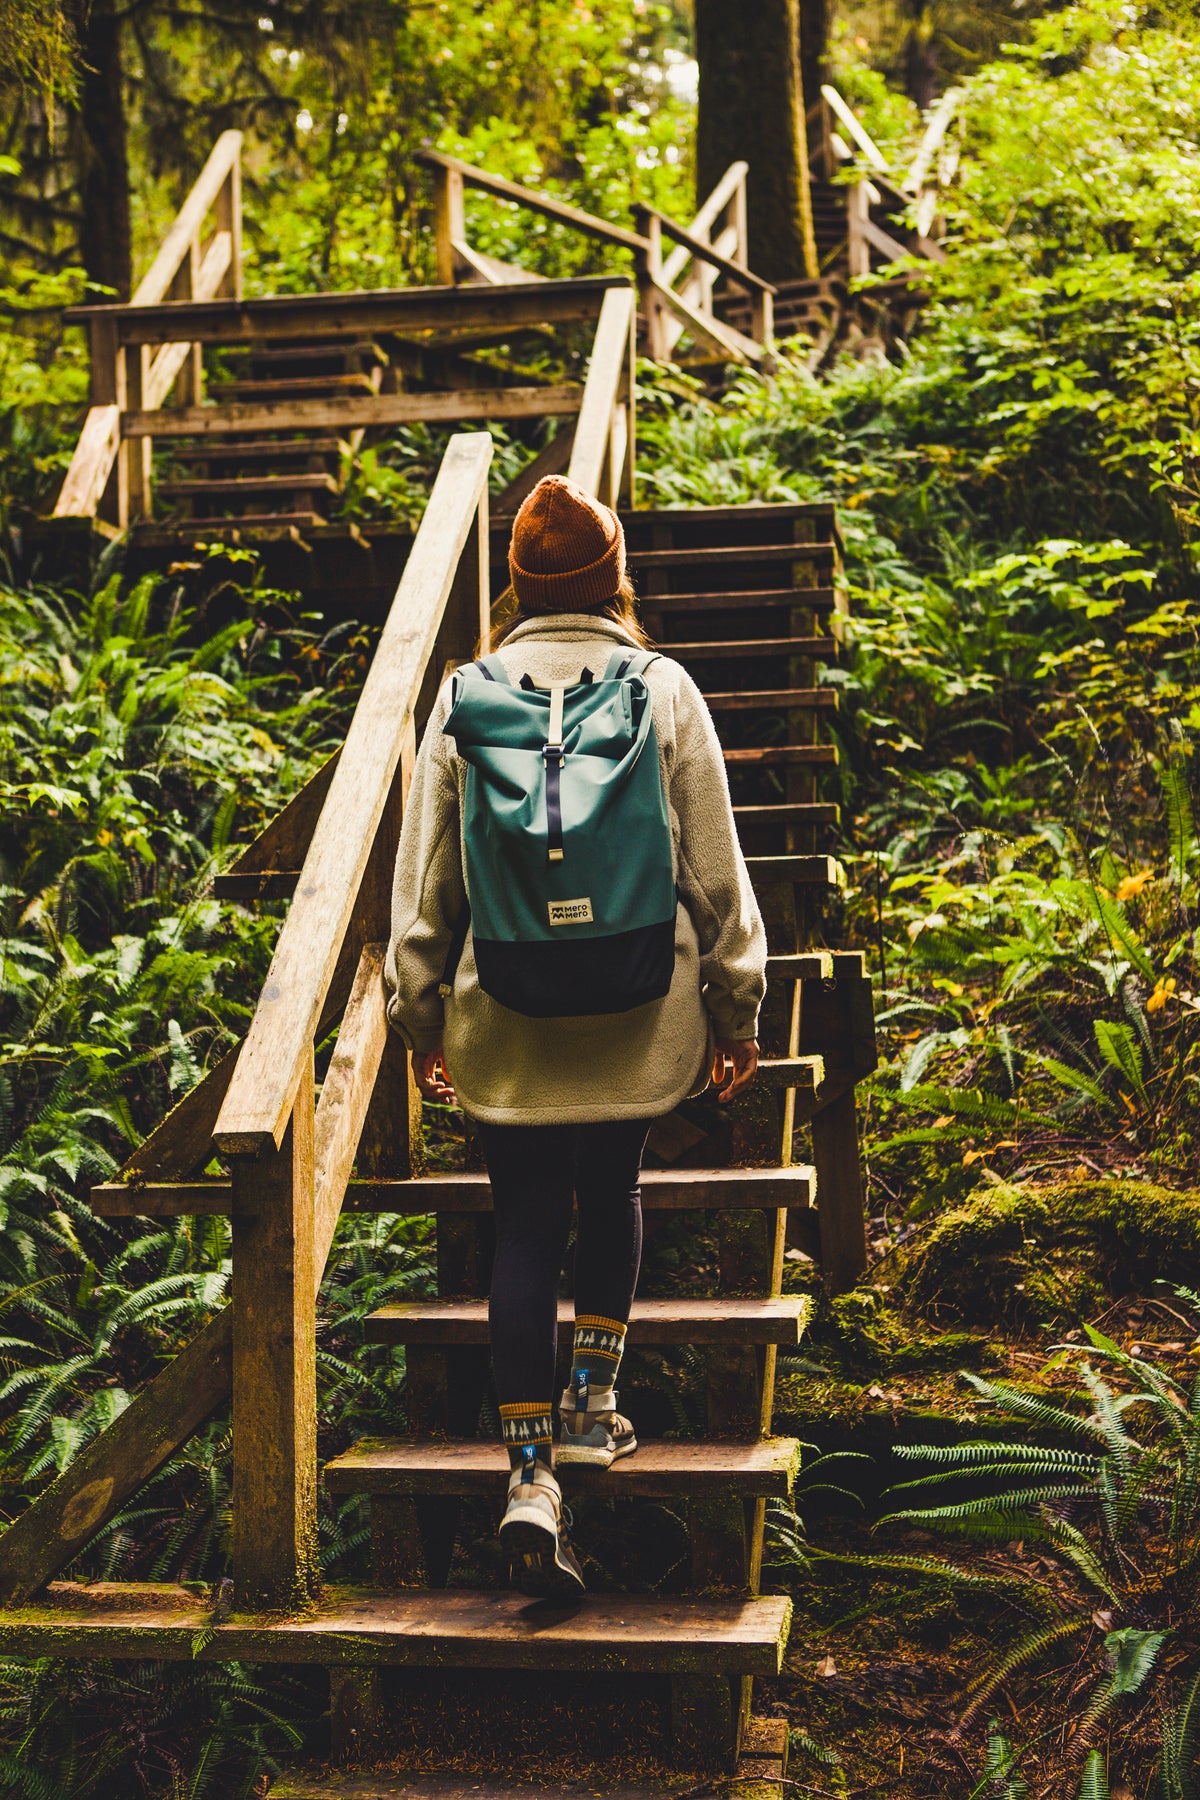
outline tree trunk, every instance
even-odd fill
[[[731,163],[742,158],[748,163],[747,193],[749,264],[756,272],[773,281],[817,276],[800,85],[799,46],[799,0],[757,0],[749,7],[731,6],[728,0],[695,0],[696,44],[699,73],[697,168],[698,199],[703,201]]]
[[[828,176],[830,169],[829,147],[826,141],[826,111],[821,100],[821,87],[830,82],[829,48],[833,16],[833,0],[799,0],[800,65],[802,102],[807,122],[806,138],[810,170],[820,176]]]
[[[121,51],[121,27],[115,0],[72,0],[81,67],[76,128],[80,208],[80,258],[91,280],[115,291],[115,297],[128,301],[132,284],[132,251],[128,156]]]
[[[927,0],[908,0],[908,13],[911,21],[905,47],[904,79],[906,92],[923,113],[936,102],[938,87],[938,48]]]

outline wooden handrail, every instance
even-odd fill
[[[468,536],[486,498],[492,440],[488,433],[463,433],[450,440],[351,723],[253,1019],[216,1124],[213,1141],[225,1154],[254,1155],[281,1145],[303,1069],[311,1060],[314,1038],[401,755],[401,751]]]
[[[959,108],[962,98],[962,89],[950,87],[939,99],[929,117],[927,127],[913,160],[900,185],[903,192],[911,197],[918,194],[927,178],[934,159]]]
[[[777,294],[777,288],[745,267],[721,255],[709,244],[704,242],[687,229],[678,224],[656,208],[646,206],[643,211],[660,221],[663,234],[671,237],[693,257],[708,263],[729,279],[744,287],[760,293]]]
[[[885,174],[890,166],[851,108],[837,90],[825,83],[821,89],[821,95],[857,145],[872,168]]]
[[[155,356],[143,345],[128,350],[114,326],[111,309],[70,309],[64,316],[68,322],[87,322],[90,334],[92,402],[52,516],[95,518],[111,488],[113,524],[122,529],[132,514],[149,512],[151,466],[148,445],[132,446],[124,441],[123,417],[128,410],[146,414],[161,407],[178,381],[181,401],[199,402],[202,373],[198,348],[189,339],[163,339]],[[222,293],[241,298],[240,131],[222,133],[131,300],[132,307],[153,309],[184,294],[192,303],[210,301]],[[209,212],[216,214],[210,241],[201,249],[200,231]]]
[[[542,215],[571,225],[590,236],[633,250],[646,250],[648,241],[627,228],[618,226],[547,194],[533,190],[455,158],[430,150],[417,152],[417,160],[431,167],[442,168],[460,176],[465,184],[503,199],[517,202]]]
[[[749,165],[743,161],[732,163],[690,222],[687,229],[693,238],[706,241],[713,225],[744,185]],[[682,242],[664,259],[661,276],[664,285],[672,286],[690,258],[691,253]]]
[[[131,297],[131,305],[152,305],[164,300],[196,237],[208,212],[216,202],[222,186],[239,165],[243,134],[237,130],[226,130],[221,134],[148,269]]]
[[[633,397],[632,364],[636,323],[635,295],[631,289],[614,290],[606,297],[596,332],[568,470],[569,479],[613,505],[623,469],[616,467],[615,449],[620,443],[620,463],[631,465],[633,437],[632,419]],[[628,382],[628,424],[615,428],[623,379]]]

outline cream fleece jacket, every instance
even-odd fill
[[[450,683],[444,685],[425,729],[403,823],[393,890],[392,935],[386,963],[389,1020],[412,1050],[443,1049],[448,1072],[466,1113],[492,1124],[534,1124],[659,1116],[705,1085],[711,1035],[742,1039],[754,1036],[765,985],[766,934],[736,834],[723,757],[710,713],[693,680],[679,664],[662,655],[646,671],[672,833],[678,898],[675,973],[668,996],[632,1011],[574,1019],[530,1019],[504,1008],[479,989],[469,934],[450,995],[443,1004],[438,992],[452,929],[464,903],[462,820],[466,765],[442,729],[450,710]],[[560,614],[527,622],[511,634],[498,653],[514,683],[526,672],[539,684],[577,681],[584,667],[603,668],[614,647],[633,643],[620,626],[585,614]]]

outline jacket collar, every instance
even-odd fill
[[[515,629],[499,648],[503,649],[518,642],[540,637],[571,641],[593,637],[605,638],[613,642],[638,647],[637,642],[624,628],[612,620],[585,613],[553,613],[539,616],[528,620]]]

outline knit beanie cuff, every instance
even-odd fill
[[[618,531],[604,554],[596,561],[582,568],[562,572],[540,573],[522,569],[510,550],[509,562],[510,580],[519,605],[524,610],[532,612],[583,610],[603,603],[615,594],[625,570],[625,548],[623,534]]]

